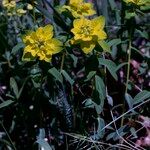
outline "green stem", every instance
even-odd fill
[[[132,41],[130,39],[129,44],[128,55],[128,59],[127,72],[127,77],[126,82],[125,95],[128,91],[128,85],[129,81],[130,69],[131,53],[131,47]]]
[[[63,52],[61,63],[60,70],[61,72],[63,69],[65,57],[65,52]]]
[[[0,122],[0,123],[6,134],[14,150],[17,150],[14,144],[13,143],[13,142],[10,137],[7,131],[2,122]]]
[[[130,74],[130,67],[131,55],[131,51],[132,45],[131,47],[132,44],[131,35],[129,32],[130,35],[129,40],[130,38],[129,43],[129,47],[127,52],[128,54],[128,58],[127,71],[127,77],[125,87],[125,95],[128,91],[128,87]],[[123,114],[125,111],[125,101],[124,99],[123,106]],[[121,126],[123,126],[124,122],[124,117],[122,117],[121,122]]]

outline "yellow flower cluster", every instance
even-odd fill
[[[3,0],[2,3],[3,7],[7,10],[7,15],[9,16],[16,15],[21,16],[27,13],[27,12],[28,11],[21,8],[17,8],[17,4],[16,0]],[[32,10],[33,8],[34,7],[30,4],[27,4],[27,8],[28,10]]]
[[[53,26],[51,25],[47,25],[44,27],[40,27],[35,31],[33,31],[28,34],[24,37],[23,38],[23,42],[24,42],[26,46],[24,50],[23,59],[23,60],[30,61],[34,59],[35,58],[39,58],[39,60],[43,60],[47,62],[50,62],[52,58],[52,55],[57,53],[61,51],[62,49],[62,45],[64,44],[58,40],[54,38],[53,37]]]
[[[3,7],[6,8],[7,12],[8,17],[9,16],[16,15],[20,16],[26,13],[26,10],[25,10],[21,8],[17,9],[16,4],[17,6],[16,1],[17,0],[3,0],[2,3]]]
[[[85,16],[85,17],[88,16],[94,15],[96,13],[94,9],[93,10],[93,6],[92,3],[86,3],[82,0],[70,0],[69,5],[65,5],[61,8],[65,10],[66,9],[70,11],[75,18],[79,18]]]
[[[95,48],[96,44],[103,40],[107,38],[107,36],[104,30],[105,23],[105,19],[103,16],[95,17],[94,19],[90,19],[86,18],[86,17],[94,14],[95,12],[92,7],[93,7],[92,4],[88,3],[84,3],[83,0],[70,0],[70,2],[68,6],[65,5],[64,7],[71,11],[71,12],[76,19],[73,22],[73,27],[71,30],[74,36],[71,40],[71,44],[79,44],[84,53],[87,54],[89,53]],[[53,36],[53,27],[52,25],[48,25],[44,27],[39,27],[36,31],[31,32],[23,38],[23,42],[24,42],[26,46],[24,50],[23,59],[29,61],[35,58],[39,58],[39,60],[43,60],[47,62],[50,62],[53,54],[55,54],[61,51],[62,50],[62,46],[63,44],[58,40],[54,38],[52,38]]]
[[[73,23],[73,28],[71,31],[74,35],[74,36],[71,40],[71,44],[79,44],[84,53],[87,54],[91,52],[95,47],[98,42],[99,44],[99,41],[106,39],[107,36],[105,32],[104,33],[105,18],[101,16],[93,19],[89,19],[86,17],[88,17],[95,14],[96,13],[94,9],[93,8],[93,4],[84,2],[84,0],[70,0],[68,6],[65,5],[61,8],[69,10],[76,19],[75,19]]]
[[[3,0],[2,3],[3,7],[7,8],[8,10],[13,9],[16,7],[16,1],[14,0]]]
[[[127,3],[133,3],[140,6],[141,5],[146,5],[150,3],[150,1],[148,0],[123,0]]]
[[[91,52],[94,48],[98,41],[106,39],[107,36],[103,29],[105,24],[105,18],[102,16],[98,17],[97,17],[91,20],[85,18],[75,19],[73,23],[74,28],[70,31],[74,34],[74,38],[70,41],[74,44],[80,44],[81,48],[86,54]]]

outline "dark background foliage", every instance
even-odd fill
[[[34,6],[34,10],[29,11],[27,14],[21,17],[8,17],[4,9],[0,6],[0,101],[0,149],[13,149],[22,150],[37,149],[39,145],[46,149],[97,149],[104,148],[121,149],[125,145],[127,149],[135,149],[135,143],[150,134],[149,128],[150,96],[150,64],[149,19],[150,15],[147,9],[139,12],[140,8],[133,5],[126,5],[123,1],[105,0],[98,0],[93,2],[98,15],[104,15],[106,18],[106,24],[105,31],[107,32],[108,38],[103,48],[98,45],[92,55],[85,55],[78,46],[69,46],[66,41],[72,37],[71,31],[73,19],[69,13],[61,14],[58,11],[58,6],[68,2],[64,1],[52,1],[38,0]],[[66,49],[60,53],[53,56],[51,64],[37,60],[30,62],[25,62],[21,60],[24,46],[21,40],[22,35],[26,34],[28,30],[32,30],[51,22],[55,27],[55,35],[64,42],[66,42]],[[22,1],[17,5],[29,3],[33,4],[33,1]],[[130,11],[135,11],[136,15],[132,17]],[[147,145],[143,148],[148,149]],[[126,74],[129,70],[129,76]]]

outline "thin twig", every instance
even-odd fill
[[[116,131],[116,132],[120,139],[127,144],[132,148],[131,150],[135,148],[136,150],[140,150],[137,148],[133,146],[135,145],[132,145],[128,142],[121,136],[120,135],[117,128],[115,121],[114,120],[114,124]],[[113,121],[114,119],[114,117],[112,112],[111,110],[111,114]]]
[[[86,141],[86,142],[98,144],[106,146],[119,148],[122,147],[122,149],[129,150],[130,150],[130,147],[126,145],[120,144],[114,144],[116,145],[111,144],[98,141],[96,141],[91,138],[84,136],[72,133],[73,134],[69,133],[64,133],[64,134],[74,138],[77,139]]]
[[[145,127],[143,125],[141,128],[136,131],[135,130],[135,135],[137,133]],[[132,135],[133,134],[129,135],[126,139],[129,139]]]
[[[103,128],[102,129],[101,131],[105,129],[118,120],[123,117],[130,112],[139,107],[145,104],[146,103],[150,102],[150,99],[149,99],[145,101],[130,109],[126,112],[118,117],[119,118],[114,119],[114,121],[112,121]]]
[[[138,149],[139,148],[142,150],[147,150],[142,147],[138,145]],[[130,140],[129,139],[127,140],[131,142],[129,143],[131,143],[135,145],[137,145],[135,143]]]

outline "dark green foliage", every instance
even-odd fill
[[[71,30],[73,26],[73,20],[75,19],[70,12],[66,11],[61,13],[58,8],[64,4],[69,4],[69,0],[38,0],[36,4],[34,1],[21,1],[16,5],[25,9],[27,8],[27,2],[34,6],[34,10],[27,10],[27,14],[22,16],[8,16],[6,10],[0,6],[0,102],[0,150],[11,149],[23,150],[40,149],[50,150],[57,149],[67,150],[74,149],[94,149],[109,149],[116,150],[118,149],[139,150],[143,147],[148,149],[149,145],[144,144],[144,139],[149,138],[150,100],[150,37],[149,12],[147,7],[141,7],[134,4],[127,4],[123,1],[107,0],[97,0],[93,1],[97,14],[89,18],[95,17],[101,14],[105,16],[106,20],[105,30],[108,38],[104,41],[98,41],[96,47],[91,53],[87,54],[83,52],[78,44],[71,45],[70,41],[73,37]],[[41,61],[37,58],[29,62],[21,60],[25,46],[21,38],[31,31],[50,23],[54,28],[54,36],[63,42],[63,51],[52,56],[52,62]],[[134,147],[137,141],[142,141],[138,148]]]

